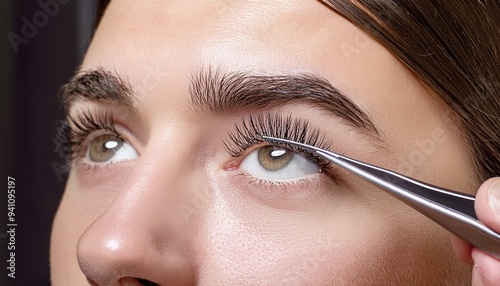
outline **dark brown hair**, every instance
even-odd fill
[[[450,118],[458,118],[455,122],[468,140],[479,181],[494,176],[500,176],[500,2],[483,0],[472,1],[426,0],[400,0],[396,1],[386,0],[325,0],[328,6],[367,33],[384,46],[418,76],[426,84],[433,89],[450,108],[451,113]]]

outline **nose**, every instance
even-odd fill
[[[77,249],[78,262],[90,285],[108,285],[112,286],[123,285],[195,285],[196,275],[192,248],[196,233],[196,221],[187,221],[178,215],[179,205],[188,203],[189,192],[185,186],[190,184],[181,178],[187,177],[179,174],[182,168],[172,168],[175,154],[167,160],[160,158],[145,158],[141,156],[127,174],[123,186],[116,190],[102,190],[117,192],[114,199],[105,210],[86,230],[80,238]],[[167,166],[164,162],[170,162]]]

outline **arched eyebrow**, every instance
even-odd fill
[[[347,123],[378,138],[378,131],[369,115],[339,90],[333,86],[325,79],[315,74],[305,73],[290,75],[253,75],[247,72],[227,72],[223,73],[212,69],[204,69],[191,78],[189,89],[190,93],[190,104],[195,111],[217,113],[278,107],[293,103],[299,103],[308,104],[324,110],[333,115],[344,119]],[[108,101],[134,110],[136,101],[132,87],[117,73],[98,68],[98,69],[79,73],[74,77],[62,88],[62,103],[66,113],[77,99],[82,99],[97,101]]]
[[[84,99],[94,101],[105,101],[112,102],[134,110],[136,99],[133,94],[133,90],[129,83],[118,74],[119,73],[108,71],[102,68],[99,68],[95,70],[86,71],[77,73],[69,82],[62,87],[61,92],[61,101],[64,111],[67,113],[75,102],[80,99]]]
[[[191,104],[195,110],[214,112],[219,113],[229,111],[247,110],[277,107],[293,103],[302,103],[311,105],[327,111],[333,115],[342,118],[350,124],[378,137],[378,131],[370,116],[338,89],[331,85],[329,81],[317,75],[309,73],[304,73],[289,75],[255,75],[245,72],[222,72],[208,68],[195,75],[191,80],[190,90]]]

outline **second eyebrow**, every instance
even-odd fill
[[[224,73],[208,69],[200,72],[191,80],[190,90],[191,96],[191,105],[197,110],[215,112],[220,112],[281,106],[288,103],[293,102],[312,104],[346,120],[351,124],[377,136],[377,129],[368,115],[346,96],[332,85],[325,79],[316,75],[310,74],[263,76],[240,72]]]

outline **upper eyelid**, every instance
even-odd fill
[[[103,134],[107,133],[111,133],[116,135],[122,140],[129,143],[130,144],[139,152],[139,150],[143,148],[143,144],[142,143],[137,136],[134,135],[125,125],[118,122],[115,122],[113,130],[104,130],[108,132],[103,133]],[[87,135],[91,137],[92,134]],[[94,131],[93,133],[97,132],[98,131]]]
[[[228,133],[229,140],[223,141],[225,149],[231,156],[236,157],[240,155],[251,146],[253,146],[264,141],[261,136],[265,135],[275,137],[296,141],[326,149],[332,144],[326,143],[324,134],[319,129],[314,127],[308,120],[294,117],[291,115],[286,115],[268,112],[266,113],[251,114],[243,119],[240,123],[235,125],[235,131]]]
[[[150,135],[149,130],[143,128],[143,125],[145,117],[136,109],[127,107],[112,101],[97,101],[86,98],[82,98],[73,103],[67,113],[66,117],[71,116],[79,112],[90,113],[107,113],[111,114],[112,120],[115,125],[125,127],[125,130],[143,147],[147,142]]]
[[[66,139],[69,143],[71,150],[63,150],[59,153],[71,153],[72,161],[81,158],[82,152],[86,152],[89,142],[98,135],[92,135],[98,132],[105,134],[113,134],[132,145],[132,146],[140,155],[143,145],[140,139],[123,124],[117,121],[113,115],[113,112],[105,109],[94,109],[85,108],[78,110],[78,113],[71,113],[67,116],[68,128],[68,134],[65,135]],[[58,146],[57,149],[65,149],[62,147]],[[58,141],[63,141],[59,139]]]

